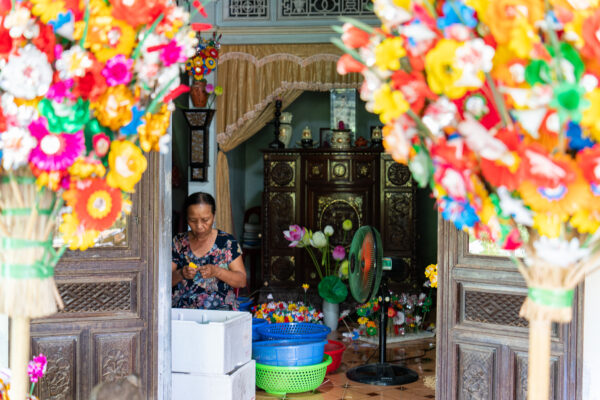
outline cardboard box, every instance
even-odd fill
[[[255,361],[252,360],[228,374],[217,375],[211,374],[198,374],[172,373],[172,400],[255,400]]]
[[[226,374],[232,371],[237,367],[245,364],[251,359],[252,347],[252,321],[251,314],[247,312],[183,309],[172,309],[172,372],[179,372],[201,374]]]

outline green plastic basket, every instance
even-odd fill
[[[328,355],[324,355],[324,361],[318,364],[295,367],[273,366],[256,363],[256,385],[267,392],[272,394],[283,395],[287,393],[298,393],[311,391],[319,387],[323,381],[326,373],[327,366],[332,362],[332,358]]]

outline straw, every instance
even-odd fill
[[[60,295],[53,279],[54,269],[64,249],[55,250],[52,246],[53,229],[60,208],[53,191],[36,188],[35,179],[28,168],[23,168],[0,178],[0,313],[8,315],[11,319],[11,335],[10,348],[13,377],[11,385],[11,398],[24,400],[28,387],[27,372],[26,370],[30,352],[30,337],[29,326],[31,318],[39,318],[56,313],[58,305],[62,306]]]

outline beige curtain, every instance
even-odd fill
[[[280,98],[284,109],[306,90],[315,91],[325,91],[335,88],[345,88],[358,87],[362,79],[359,74],[339,75],[336,71],[336,63],[342,52],[331,44],[279,44],[275,45],[225,45],[221,46],[218,69],[217,84],[223,87],[223,95],[217,98],[217,142],[219,146],[216,171],[217,225],[222,230],[234,233],[229,186],[229,172],[226,153],[245,141],[259,131],[274,118],[274,100]]]

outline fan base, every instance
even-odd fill
[[[418,374],[412,370],[402,366],[385,363],[374,363],[353,368],[347,371],[346,374],[347,378],[353,381],[367,384],[383,386],[388,386],[405,384],[414,382],[418,380]]]

